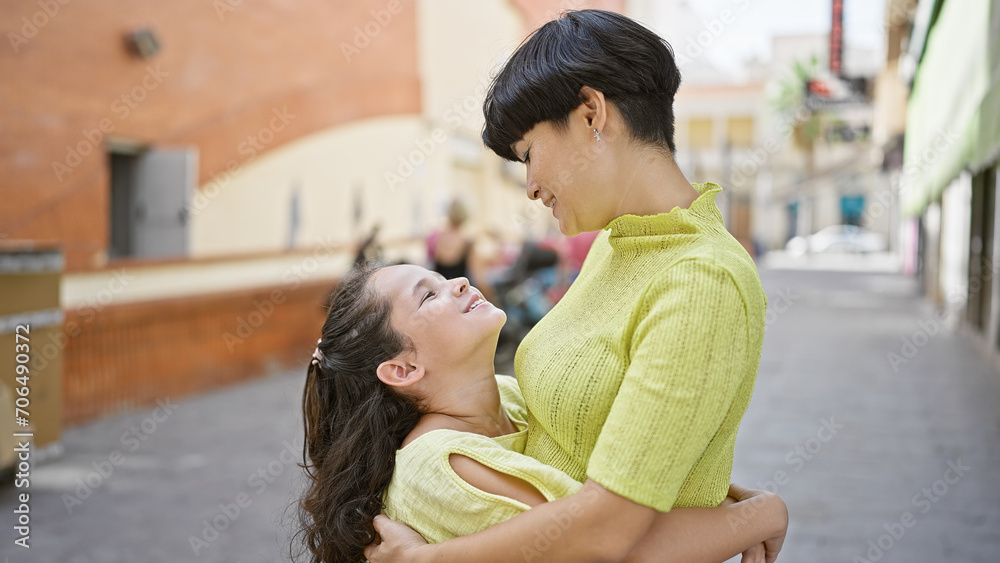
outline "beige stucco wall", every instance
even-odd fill
[[[382,224],[381,236],[388,239],[419,235],[423,214],[429,153],[433,157],[433,143],[421,116],[410,115],[376,118],[334,128],[305,137],[259,157],[241,168],[201,187],[192,204],[190,228],[192,257],[273,251],[314,246],[321,240],[347,243],[358,240],[376,221]],[[298,227],[293,237],[291,232],[293,211],[297,205]]]
[[[551,232],[555,225],[550,216],[523,196],[523,167],[506,165],[481,145],[482,104],[491,76],[521,41],[525,32],[519,13],[507,1],[495,0],[471,3],[454,0],[418,1],[418,66],[421,79],[422,115],[391,116],[355,122],[316,133],[264,154],[233,172],[202,186],[192,205],[190,228],[190,255],[197,257],[273,251],[314,246],[319,240],[356,241],[376,222],[382,224],[381,238],[421,237],[442,223],[447,205],[456,195],[468,205],[472,218],[468,227],[473,231],[498,230],[514,238]],[[299,228],[291,234],[296,196]],[[355,220],[356,201],[360,201],[360,220]]]
[[[474,232],[498,231],[511,238],[537,236],[557,230],[557,224],[538,202],[531,202],[524,196],[524,168],[518,164],[505,164],[483,146],[480,137],[483,124],[482,105],[491,77],[523,39],[527,31],[519,11],[507,0],[487,0],[472,2],[457,0],[429,0],[418,3],[418,42],[424,116],[431,127],[440,129],[449,137],[431,171],[434,195],[430,222],[434,227],[443,221],[444,211],[452,195],[460,197],[470,208],[469,228]]]

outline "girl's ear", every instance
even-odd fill
[[[397,387],[407,387],[412,385],[421,380],[425,372],[424,366],[420,365],[414,364],[401,357],[398,357],[381,363],[377,369],[377,377],[384,383],[390,386]]]

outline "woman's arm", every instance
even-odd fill
[[[722,561],[768,541],[778,541],[777,552],[787,526],[787,509],[778,496],[764,491],[754,491],[732,484],[727,498],[719,508],[678,508],[666,513],[658,513],[650,529],[626,560],[631,563],[646,562],[679,561],[691,563]],[[517,500],[533,507],[544,504],[547,500],[537,489],[525,481],[491,468],[463,455],[451,454],[449,463],[459,477],[479,490]],[[765,549],[760,546],[759,560],[764,561]]]
[[[475,561],[485,563],[546,561],[554,563],[567,562],[610,562],[623,560],[636,545],[653,523],[657,513],[651,508],[635,503],[608,490],[589,479],[576,494],[538,506],[502,523],[483,531],[437,544],[425,544],[420,536],[405,526],[383,517],[375,518],[375,527],[382,539],[382,545],[366,547],[365,556],[373,563],[414,562],[460,562]]]
[[[754,494],[738,502],[714,508],[682,508],[659,514],[650,530],[625,561],[630,563],[675,561],[680,562],[716,562],[723,561],[758,545],[764,543],[765,562],[772,563],[775,559],[783,541],[788,521],[787,508],[778,496],[768,492],[740,490],[747,494]]]
[[[653,525],[658,513],[647,503],[667,512],[674,505],[683,482],[696,470],[713,440],[718,440],[721,426],[733,434],[752,387],[749,364],[736,370],[734,361],[751,362],[748,314],[739,289],[728,272],[711,264],[689,259],[663,273],[650,287],[649,307],[632,335],[632,359],[588,463],[587,473],[599,480],[588,479],[578,493],[535,508],[482,532],[432,545],[419,546],[420,541],[380,517],[375,526],[387,543],[365,551],[374,563],[402,561],[550,561],[554,562],[621,561],[635,548]],[[690,286],[691,280],[700,280],[698,303],[709,301],[714,306],[692,308],[690,295],[670,288]],[[644,505],[620,495],[612,490],[646,501]],[[762,325],[763,315],[754,313],[755,323]],[[678,325],[686,338],[676,338]]]
[[[382,517],[376,518],[376,529],[383,539],[383,545],[366,548],[366,556],[373,563],[384,563],[400,561],[435,562],[476,560],[484,562],[531,561],[675,561],[688,563],[717,562],[742,552],[766,539],[784,535],[787,519],[783,503],[774,495],[760,495],[734,505],[717,508],[676,509],[668,513],[660,513],[619,496],[588,480],[578,494],[538,506],[512,519],[484,531],[438,544],[427,544],[411,529]]]

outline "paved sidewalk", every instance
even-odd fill
[[[13,546],[8,523],[15,505],[12,486],[0,490],[0,512],[3,525],[0,561],[54,563],[267,562],[287,560],[288,534],[295,521],[292,491],[301,488],[299,464],[302,452],[300,401],[305,369],[278,374],[208,394],[181,400],[163,398],[171,411],[150,409],[115,416],[63,432],[64,456],[31,469],[31,550]],[[197,555],[190,538],[201,540]]]
[[[869,561],[995,563],[1000,558],[1000,380],[963,338],[942,330],[926,340],[918,333],[932,330],[933,310],[917,297],[914,283],[894,274],[764,270],[762,276],[770,297],[770,315],[758,385],[738,439],[734,480],[745,485],[775,489],[788,502],[792,521],[780,562],[805,563]],[[287,560],[288,535],[294,524],[294,492],[301,486],[296,465],[301,456],[300,402],[304,368],[193,398],[168,401],[177,405],[136,411],[65,431],[62,458],[31,469],[31,551],[14,547],[10,524],[15,504],[13,487],[0,488],[0,561],[21,562],[266,562]],[[902,356],[903,336],[916,343],[912,360]],[[234,518],[224,515],[236,501],[250,502]],[[890,351],[907,360],[894,371],[888,357]],[[204,542],[197,555],[189,543],[192,536]],[[115,459],[111,475],[100,476]]]
[[[769,296],[769,318],[758,384],[738,438],[733,480],[753,487],[777,490],[791,510],[788,539],[779,561],[818,563],[868,561],[919,563],[997,563],[1000,552],[1000,377],[974,351],[966,338],[936,327],[934,310],[917,296],[916,283],[897,275],[767,270],[761,273]]]

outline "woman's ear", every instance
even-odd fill
[[[579,95],[582,106],[584,118],[588,120],[588,128],[595,129],[598,131],[604,131],[607,120],[607,102],[602,92],[591,87],[587,86],[582,86]]]
[[[397,387],[407,387],[412,385],[421,380],[425,373],[425,368],[421,365],[413,364],[402,357],[398,357],[381,363],[377,369],[377,377],[384,383],[390,386]]]

